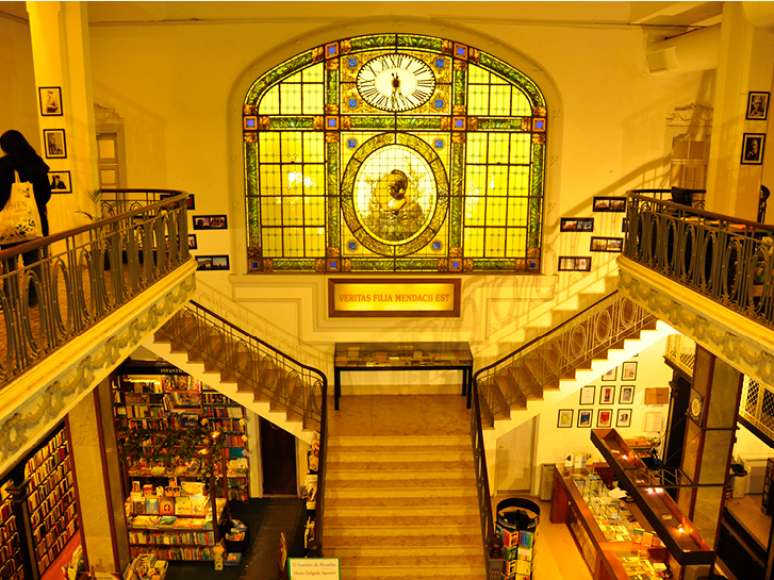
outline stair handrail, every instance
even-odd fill
[[[193,300],[189,300],[186,309],[194,308],[205,313],[210,317],[229,327],[229,329],[248,338],[253,342],[270,351],[279,357],[317,376],[320,387],[319,450],[317,491],[316,504],[314,515],[314,528],[308,549],[310,553],[320,556],[322,552],[322,538],[324,515],[325,477],[325,467],[327,440],[327,392],[328,380],[326,375],[322,370],[299,361],[294,357],[240,327],[221,315]]]

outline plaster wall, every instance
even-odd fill
[[[0,133],[10,129],[16,129],[22,132],[40,152],[40,138],[38,128],[38,98],[35,86],[29,25],[24,19],[8,14],[0,13],[0,76],[3,80],[3,88],[0,92]]]

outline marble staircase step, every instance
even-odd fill
[[[387,462],[396,462],[417,461],[424,462],[447,461],[463,461],[471,458],[472,454],[470,443],[466,446],[452,445],[439,445],[435,446],[415,445],[396,446],[391,448],[386,448],[382,446],[371,446],[365,445],[353,447],[336,445],[329,445],[327,451],[327,461],[332,463],[341,462],[368,462],[372,461]]]
[[[422,461],[374,461],[368,462],[346,461],[336,462],[330,461],[326,463],[326,482],[342,480],[377,479],[398,479],[403,480],[427,477],[450,478],[464,478],[473,472],[473,462],[472,453],[469,453],[470,459],[466,461],[436,461],[429,463]]]
[[[468,477],[460,479],[415,479],[406,480],[396,479],[372,479],[336,481],[335,485],[326,486],[326,499],[331,498],[359,498],[382,497],[423,497],[427,498],[442,497],[464,496],[475,497],[477,493],[474,475],[472,474]]]
[[[479,515],[478,507],[474,496],[460,496],[434,497],[431,502],[425,497],[386,497],[364,498],[326,498],[325,507],[326,517],[353,516],[370,517],[397,516],[430,516],[435,517],[439,515]]]

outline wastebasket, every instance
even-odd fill
[[[534,557],[535,539],[540,516],[540,507],[532,499],[517,497],[511,497],[498,502],[496,509],[496,522],[495,531],[502,541],[504,556],[504,567],[503,572],[504,578],[512,578],[517,577],[532,578]]]

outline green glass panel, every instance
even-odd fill
[[[301,197],[289,196],[284,199],[282,212],[283,214],[283,225],[288,226],[288,225],[297,226],[304,224],[304,211],[303,200]]]
[[[314,118],[310,116],[303,117],[301,116],[293,116],[289,117],[269,117],[269,130],[301,129],[312,129],[314,126]]]
[[[478,131],[522,131],[522,118],[520,117],[511,118],[495,117],[485,118],[487,117],[478,117]]]
[[[450,225],[449,230],[449,247],[462,247],[462,234],[464,189],[465,163],[464,165],[465,149],[464,144],[460,143],[452,143],[452,150],[450,170],[450,192],[451,200],[447,222]]]
[[[469,85],[468,93],[468,114],[473,115],[489,115],[489,91],[490,87],[487,85]]]
[[[330,243],[335,247],[339,247],[341,243],[341,204],[339,184],[339,142],[326,143],[327,155],[326,192],[327,208],[327,233]]]
[[[488,142],[487,135],[483,133],[471,133],[467,135],[466,158],[466,163],[482,164],[486,162],[487,156],[487,146]]]
[[[506,205],[507,199],[499,197],[488,197],[486,200],[486,226],[504,226],[506,222]]]
[[[466,105],[466,95],[467,73],[466,69],[455,69],[453,70],[452,85],[452,103],[454,106],[463,107]]]
[[[500,196],[505,197],[508,193],[508,170],[507,166],[494,166],[490,165],[488,169],[487,184],[487,195]]]
[[[325,168],[322,164],[314,165],[306,164],[303,168],[303,173],[304,193],[308,195],[324,196],[325,192]]]
[[[339,103],[339,79],[338,70],[332,69],[328,69],[327,74],[326,99],[326,103],[334,105]]]
[[[506,116],[510,114],[511,100],[511,89],[509,85],[493,85],[490,87],[489,106],[489,114],[497,116]]]
[[[351,262],[352,266],[352,271],[357,272],[385,272],[394,271],[395,267],[395,262],[391,259],[382,258],[376,259],[368,259],[352,258]]]
[[[396,34],[378,34],[372,35],[354,37],[350,39],[350,46],[351,52],[356,52],[361,50],[378,49],[395,45],[396,38]]]
[[[510,195],[526,196],[529,192],[529,167],[525,166],[509,166],[509,186],[508,191]]]
[[[271,197],[263,196],[261,199],[261,212],[262,224],[264,227],[269,226],[282,226],[282,205],[280,197]]]
[[[260,102],[259,109],[259,115],[270,115],[279,113],[279,85],[275,85],[265,93]]]
[[[282,258],[275,258],[273,262],[273,271],[298,271],[315,272],[315,259],[293,258],[286,259]]]
[[[394,128],[395,121],[395,117],[385,115],[383,116],[356,116],[350,117],[351,128],[354,130],[366,129],[383,130],[390,130]]]
[[[511,134],[510,163],[515,164],[527,164],[530,162],[531,146],[531,134],[527,133],[520,133],[518,134]]]
[[[486,194],[487,187],[486,178],[486,166],[480,165],[468,165],[466,169],[466,175],[465,194],[466,198]]]
[[[281,133],[280,144],[281,148],[282,162],[285,163],[300,163],[302,160],[302,133],[287,131]]]
[[[317,84],[306,84],[302,85],[303,98],[302,113],[306,115],[322,115],[324,112],[324,95],[322,82]]]
[[[296,115],[301,114],[301,84],[296,84],[280,83],[280,114],[287,115]]]
[[[262,164],[260,170],[259,189],[261,196],[267,196],[280,195],[282,190],[280,165],[276,165]]]
[[[325,222],[325,197],[306,197],[303,199],[305,219],[305,225],[317,225],[324,226]]]
[[[512,115],[527,116],[532,116],[532,109],[528,99],[524,92],[515,87],[512,88],[511,105],[512,108],[511,113]]]
[[[471,64],[468,67],[468,84],[489,84],[490,80],[490,73],[478,66]]]
[[[487,135],[489,144],[488,145],[488,155],[487,160],[489,164],[500,163],[504,164],[508,163],[509,155],[509,133],[493,133]]]
[[[323,63],[319,63],[303,69],[302,74],[302,81],[308,83],[322,83],[324,79],[323,71],[324,73]]]
[[[464,223],[465,227],[470,226],[483,226],[485,223],[486,197],[480,197],[466,196],[465,201],[465,208]]]
[[[257,142],[246,142],[244,145],[244,150],[246,169],[246,180],[247,194],[252,196],[258,194],[257,177],[258,179],[258,156],[257,154],[258,146]]]
[[[324,134],[321,132],[305,132],[303,135],[303,158],[305,162],[320,163],[324,162]]]
[[[279,145],[280,141],[280,135],[277,133],[262,132],[258,134],[259,140],[259,163],[274,162],[279,162],[281,158]]]
[[[402,272],[431,272],[438,271],[438,260],[436,259],[408,258],[397,260],[395,271]]]
[[[506,255],[509,257],[517,257],[526,255],[526,229],[508,229],[507,251]]]
[[[465,257],[480,257],[484,255],[484,228],[478,228],[466,227],[464,230],[464,241]]]
[[[507,213],[508,217],[507,226],[518,226],[522,227],[527,225],[528,209],[528,198],[524,197],[512,197],[507,199]]]
[[[442,118],[437,116],[427,116],[415,117],[399,116],[397,119],[397,130],[439,130],[442,126]]]
[[[263,253],[264,257],[283,256],[282,240],[282,229],[278,227],[264,227],[262,230],[262,239]]]
[[[248,246],[260,246],[260,236],[258,224],[260,224],[261,217],[260,206],[260,198],[251,196],[246,198],[246,214],[248,226]]]
[[[487,257],[503,257],[505,254],[505,228],[497,228],[489,227],[485,229],[485,252]]]
[[[474,271],[482,272],[491,271],[523,271],[527,269],[523,266],[516,268],[518,260],[508,259],[493,259],[479,258],[477,259],[473,259],[473,267]]]
[[[306,256],[325,256],[325,230],[324,226],[304,228],[305,234]]]
[[[439,52],[443,49],[443,39],[426,36],[399,34],[397,38],[398,46],[402,48],[408,48],[421,49]]]

